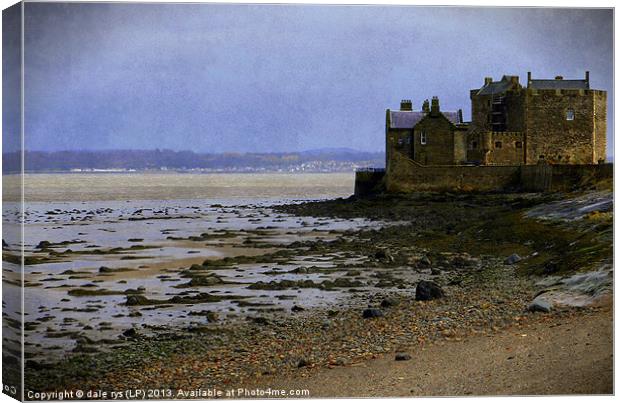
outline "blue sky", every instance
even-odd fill
[[[524,82],[528,70],[537,78],[583,78],[585,70],[590,70],[591,87],[608,91],[608,153],[612,154],[613,94],[613,18],[611,10],[499,8],[433,8],[390,6],[319,6],[183,4],[127,4],[25,3],[25,66],[26,148],[33,150],[102,149],[143,149],[164,148],[205,152],[246,151],[290,151],[329,147],[344,147],[383,151],[385,108],[397,108],[401,98],[411,98],[418,109],[425,98],[438,95],[442,109],[463,109],[467,119],[470,114],[469,90],[481,86],[486,75],[499,79],[504,74],[517,74]],[[5,122],[5,131],[11,129],[11,122]]]

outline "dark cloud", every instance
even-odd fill
[[[484,76],[533,73],[534,77],[582,77],[590,69],[592,86],[609,91],[609,112],[613,111],[612,11],[599,9],[439,8],[380,6],[294,6],[199,4],[130,4],[26,3],[26,118],[27,148],[40,150],[126,148],[168,148],[210,152],[231,151],[277,151],[346,146],[367,150],[382,150],[385,108],[397,106],[400,98],[411,98],[418,109],[424,99],[438,94],[443,108],[463,108],[469,116],[469,89],[481,86]]]

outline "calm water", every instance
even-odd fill
[[[263,174],[201,174],[179,173],[80,173],[78,174],[27,174],[24,179],[26,200],[34,202],[47,201],[143,200],[212,199],[256,199],[267,200],[349,197],[354,191],[354,173],[298,174],[275,173]],[[5,182],[3,200],[8,201],[18,201],[19,176],[10,175],[2,177]]]
[[[326,291],[310,288],[275,291],[249,289],[249,285],[255,281],[308,280],[318,282],[342,277],[348,270],[338,265],[362,262],[367,256],[345,256],[341,253],[295,256],[283,264],[240,264],[216,272],[226,283],[211,286],[177,287],[188,280],[182,276],[183,269],[205,260],[227,256],[264,254],[267,250],[260,243],[276,247],[298,241],[322,239],[331,240],[351,229],[376,228],[386,224],[362,219],[336,219],[290,216],[273,211],[269,205],[288,201],[348,197],[353,193],[354,174],[44,174],[26,175],[24,215],[25,233],[23,246],[28,256],[51,257],[37,246],[41,241],[52,242],[54,252],[74,251],[55,261],[24,266],[25,320],[29,324],[25,334],[29,352],[43,359],[55,360],[76,347],[75,333],[94,339],[116,339],[128,327],[143,329],[163,325],[181,328],[204,324],[206,319],[191,313],[210,309],[220,315],[222,323],[243,319],[249,315],[285,314],[295,304],[307,307],[324,307],[350,300],[352,295],[345,289]],[[217,295],[237,295],[258,306],[246,306],[233,300],[210,303],[153,307],[125,306],[124,290],[143,288],[143,296],[154,299],[167,299],[173,296],[207,292]],[[18,290],[14,282],[20,279],[20,267],[4,262],[5,290]],[[361,291],[378,293],[375,271],[365,270],[355,278],[362,281]],[[4,222],[15,220],[17,193],[4,193]],[[8,316],[19,319],[19,299],[5,291],[3,303]],[[76,296],[69,293],[76,289],[116,291],[119,295]],[[298,273],[293,270],[312,266],[332,268],[326,273]],[[99,272],[101,267],[131,269],[112,275]],[[9,253],[19,254],[19,241],[8,239]],[[19,176],[4,176],[4,185],[19,184]],[[412,270],[390,270],[391,275],[409,277]],[[187,240],[204,233],[213,235],[209,240]],[[125,248],[122,252],[99,254],[95,250],[109,251],[113,248]],[[218,238],[223,230],[232,232],[232,236]],[[135,245],[148,246],[142,250],[125,249]]]

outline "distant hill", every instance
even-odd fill
[[[188,151],[154,150],[69,151],[50,152],[30,151],[25,153],[25,171],[30,172],[109,171],[127,171],[160,170],[222,172],[271,172],[275,171],[294,172],[340,172],[351,171],[359,167],[382,167],[384,163],[384,152],[366,152],[345,148],[326,148],[301,152],[279,153],[225,153],[213,154]],[[4,173],[19,172],[19,153],[3,153],[3,169]]]

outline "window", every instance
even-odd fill
[[[470,144],[470,149],[473,150],[477,149],[478,145],[476,141],[472,141]]]
[[[521,141],[516,141],[515,144],[515,148],[519,149],[523,147],[523,145]]]
[[[425,131],[421,131],[423,132],[420,132],[420,144],[425,145],[427,144],[427,136]]]
[[[574,110],[572,109],[568,109],[566,112],[566,120],[570,121],[574,120],[575,116],[574,114]]]
[[[401,146],[404,144],[404,139],[402,138],[398,138],[398,145]]]
[[[495,144],[495,148],[497,149],[501,149],[502,147],[502,142],[500,141],[496,141]]]

